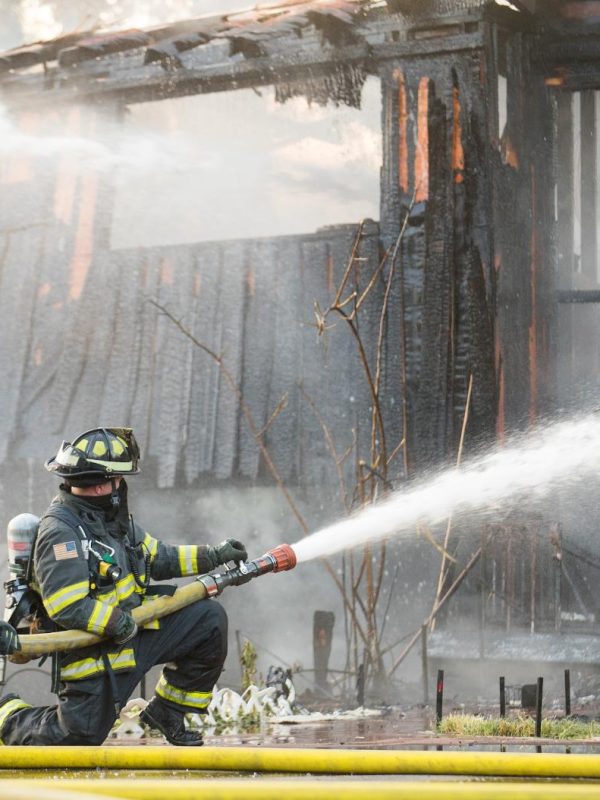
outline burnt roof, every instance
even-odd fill
[[[50,41],[39,42],[7,51],[0,56],[0,74],[10,71],[56,61],[60,67],[72,67],[106,55],[145,48],[144,63],[175,58],[182,52],[202,45],[216,38],[226,38],[231,44],[231,55],[249,48],[251,57],[255,49],[260,51],[260,41],[290,35],[302,36],[302,30],[313,27],[322,32],[325,38],[333,43],[345,37],[358,35],[350,32],[358,17],[363,16],[375,3],[371,0],[282,0],[274,5],[260,5],[249,11],[203,17],[141,30],[129,30],[110,32],[90,30],[58,37]],[[256,48],[249,47],[249,43],[256,43]]]
[[[366,73],[375,71],[381,59],[485,47],[485,35],[479,24],[487,13],[511,15],[517,28],[554,26],[559,47],[562,43],[560,30],[581,29],[592,47],[600,37],[600,19],[597,14],[597,3],[578,0],[513,0],[518,12],[498,5],[495,0],[281,0],[273,4],[262,4],[246,11],[211,15],[147,28],[116,31],[87,30],[12,49],[0,55],[0,92],[5,103],[19,105],[44,102],[78,102],[103,99],[125,103],[267,84],[281,85],[300,79],[324,80],[343,65]]]

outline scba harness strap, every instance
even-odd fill
[[[61,504],[52,504],[43,518],[51,517],[65,524],[75,532],[81,545],[84,558],[89,561],[89,554],[92,547],[92,541],[86,531],[81,519],[69,508]],[[120,701],[117,684],[111,662],[108,656],[108,644],[104,643],[100,645],[101,658],[110,682],[116,713],[120,712]],[[58,653],[53,653],[52,658],[52,686],[50,690],[54,693],[58,693],[60,682],[60,670]],[[31,553],[26,574],[26,582],[31,586],[35,547],[38,533],[32,543]],[[98,583],[98,577],[90,568],[89,575],[90,592],[94,590]],[[38,593],[40,610],[46,615],[44,606],[41,598]],[[127,537],[131,539],[130,532]]]

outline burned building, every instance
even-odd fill
[[[511,3],[470,0],[288,0],[244,12],[194,19],[145,30],[79,32],[5,52],[0,57],[0,97],[12,126],[24,136],[42,135],[51,152],[42,165],[35,147],[6,155],[0,175],[0,363],[1,367],[0,464],[5,487],[31,482],[32,466],[48,457],[61,437],[109,419],[133,425],[145,446],[148,485],[163,489],[229,480],[273,483],[273,475],[255,436],[260,432],[281,483],[294,488],[309,522],[332,518],[345,508],[332,500],[341,470],[347,477],[366,468],[371,492],[385,463],[384,490],[433,467],[454,462],[467,409],[465,449],[473,452],[530,426],[596,388],[599,281],[598,211],[599,21],[597,4],[583,0],[515,0]],[[187,241],[161,242],[154,223],[133,231],[149,201],[166,216],[177,198],[155,185],[155,194],[143,196],[123,183],[124,159],[104,168],[81,166],[81,151],[60,150],[61,135],[85,140],[107,124],[126,133],[138,106],[185,98],[232,97],[241,93],[266,94],[282,107],[304,97],[312,109],[359,109],[369,86],[380,100],[380,170],[376,201],[363,201],[349,170],[339,191],[354,213],[328,220],[327,197],[317,210],[328,221],[304,230],[300,214],[278,236],[260,222],[283,206],[281,198],[262,215],[251,196],[231,197],[231,221],[207,200],[187,202]],[[555,586],[536,581],[535,625],[556,627]],[[334,328],[326,311],[350,311],[366,287],[360,329],[363,362],[341,314]],[[4,511],[13,514],[14,488],[4,488]],[[240,219],[253,219],[245,227],[233,222],[234,204]],[[27,501],[41,503],[33,487]],[[211,129],[209,112],[199,125]],[[364,207],[368,220],[352,215]]]

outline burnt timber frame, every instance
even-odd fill
[[[540,19],[555,3],[519,2],[521,13],[476,4],[469,12],[437,13],[445,3],[427,3],[429,16],[408,23],[397,15],[382,13],[359,25],[360,39],[349,44],[325,45],[316,32],[263,56],[230,55],[225,42],[179,54],[180,65],[144,64],[144,46],[71,65],[38,65],[37,71],[5,73],[0,81],[1,99],[14,111],[85,104],[116,110],[131,103],[320,79],[339,67],[353,66],[382,79],[383,158],[380,226],[369,237],[386,247],[396,239],[406,209],[411,209],[387,331],[389,385],[397,392],[399,374],[406,372],[405,397],[409,413],[409,473],[454,460],[470,376],[475,380],[467,444],[474,447],[533,423],[539,415],[552,411],[556,399],[557,303],[600,302],[600,290],[558,289],[552,271],[562,249],[570,259],[573,247],[563,237],[568,201],[559,197],[559,220],[554,220],[554,186],[569,169],[560,164],[555,127],[558,116],[570,113],[563,99],[572,91],[600,89],[600,72],[596,55],[600,41],[597,23],[566,27],[556,18]],[[231,457],[185,466],[189,482],[210,471],[224,479],[237,472],[254,479],[258,461],[250,447],[237,456],[231,447]],[[334,239],[321,234],[313,241],[280,242],[292,252],[310,247],[323,264]],[[172,487],[180,455],[173,441],[164,443],[170,449],[158,484]],[[223,412],[219,436],[236,437],[236,408]],[[506,81],[506,126],[499,128],[499,78]],[[285,479],[296,480],[301,471],[292,458]],[[172,265],[160,263],[148,272],[167,273]],[[184,363],[176,347],[169,355],[173,364]],[[276,456],[286,457],[273,434]],[[61,410],[60,425],[73,419]],[[112,276],[117,265],[103,265]],[[6,418],[8,433],[16,427]],[[318,473],[325,485],[327,470]]]
[[[468,439],[479,444],[534,422],[537,416],[551,410],[556,391],[557,302],[594,302],[597,296],[556,289],[550,264],[556,261],[558,244],[552,209],[556,156],[555,129],[557,93],[600,85],[595,55],[600,25],[594,18],[575,19],[580,3],[520,2],[518,12],[486,3],[441,2],[425,4],[412,18],[393,12],[394,2],[356,17],[353,37],[333,45],[310,27],[300,38],[265,40],[263,55],[232,54],[229,41],[220,38],[177,54],[177,65],[167,60],[145,63],[148,35],[132,35],[130,49],[92,58],[61,58],[60,49],[47,47],[47,60],[33,66],[34,52],[21,55],[30,70],[13,69],[0,73],[0,97],[16,113],[24,109],[86,104],[116,110],[128,104],[213,92],[317,80],[344,66],[381,77],[383,100],[383,154],[380,229],[381,245],[388,246],[396,238],[404,212],[414,202],[401,258],[403,286],[396,286],[388,333],[389,369],[405,372],[403,395],[410,412],[409,448],[415,469],[453,459],[470,377],[475,380]],[[500,74],[507,83],[506,129],[498,130]],[[414,171],[426,176],[427,189],[417,190]],[[76,37],[66,38],[67,49],[77,49]]]
[[[14,109],[27,107],[33,99],[37,106],[75,103],[126,104],[152,101],[189,95],[256,87],[292,80],[297,81],[326,74],[339,64],[365,64],[373,74],[377,73],[382,61],[480,49],[485,45],[485,23],[470,15],[462,15],[457,18],[453,17],[446,25],[438,23],[430,38],[422,39],[411,38],[409,31],[396,41],[384,41],[384,37],[400,32],[397,22],[376,27],[374,32],[367,31],[362,43],[336,47],[323,45],[319,37],[304,37],[302,44],[293,49],[247,60],[243,56],[230,58],[223,48],[221,61],[215,64],[203,63],[203,54],[190,51],[181,55],[182,67],[167,70],[159,63],[144,65],[142,49],[85,63],[72,68],[50,67],[42,74],[5,76],[0,83],[0,93],[4,102]]]

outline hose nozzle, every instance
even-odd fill
[[[271,572],[287,571],[296,566],[297,560],[296,554],[290,545],[282,544],[256,559],[240,564],[233,569],[226,569],[222,572],[205,575],[197,578],[205,587],[209,598],[221,593],[225,587],[236,585],[242,585],[259,576]]]
[[[275,559],[274,572],[285,571],[293,569],[297,563],[297,558],[295,552],[291,546],[287,544],[281,544],[266,553]]]

